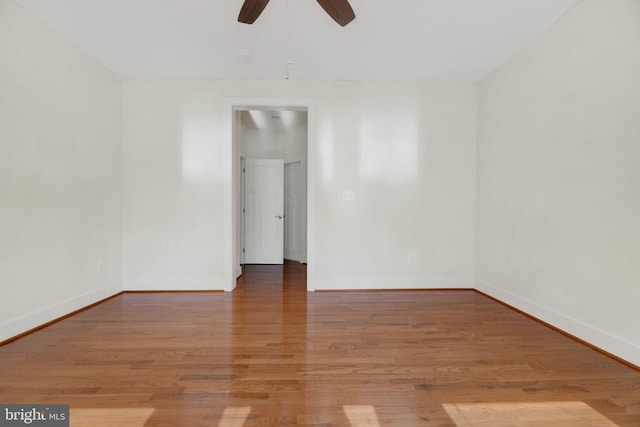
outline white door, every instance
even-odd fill
[[[299,162],[289,163],[285,165],[285,216],[284,239],[284,258],[290,260],[301,262],[302,226],[302,208],[302,179],[301,162]]]
[[[244,214],[245,222],[245,264],[283,264],[284,224],[284,160],[257,160],[245,159],[245,210]]]

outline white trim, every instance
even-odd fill
[[[246,236],[245,237],[246,229],[246,218],[245,214],[246,202],[245,197],[246,175],[245,171],[246,159],[244,156],[240,155],[240,166],[241,170],[239,171],[240,177],[239,189],[240,193],[240,210],[239,214],[241,218],[240,221],[240,235],[239,248],[235,248],[240,252],[239,261],[239,265],[235,265],[236,273],[236,280],[242,272],[242,267],[245,263],[245,252],[246,244],[245,246]],[[238,270],[240,270],[240,274],[238,274]],[[233,120],[236,120],[235,115]]]
[[[391,277],[385,278],[347,278],[317,279],[317,283],[316,290],[391,290],[414,289],[473,289],[473,280],[469,278],[445,277],[427,277],[417,278],[407,277],[395,278]]]
[[[223,269],[224,291],[232,291],[236,285],[234,275],[235,268],[234,261],[234,228],[233,211],[234,207],[233,196],[233,172],[234,150],[234,114],[233,103],[230,99],[226,99],[225,106],[223,113],[223,133],[222,158],[227,160],[222,162],[223,190]]]
[[[529,299],[520,296],[485,281],[477,280],[474,288],[500,301],[516,308],[567,333],[633,364],[640,367],[640,347],[623,339],[591,325],[586,324],[578,320],[563,314]]]
[[[316,210],[315,201],[316,175],[316,169],[318,165],[318,149],[316,111],[316,105],[314,100],[307,101],[308,121],[307,164],[306,162],[307,184],[307,220],[306,224],[307,230],[307,238],[305,252],[304,250],[305,257],[303,261],[307,264],[307,291],[313,291],[316,289],[316,285],[315,244],[315,214]]]
[[[47,323],[93,304],[122,292],[122,288],[119,284],[96,289],[62,301],[10,320],[0,323],[0,342],[17,336],[30,330],[41,326]]]
[[[168,279],[143,278],[126,281],[124,285],[124,291],[221,291],[225,290],[224,283],[222,280],[201,279],[188,279],[176,278]]]
[[[301,219],[295,232],[295,235],[299,235],[299,241],[295,243],[299,245],[298,249],[293,256],[287,257],[287,248],[285,242],[284,255],[284,259],[300,263],[303,257],[304,246],[306,247],[306,235],[302,236],[302,232],[305,225]],[[302,158],[284,163],[285,177],[285,189],[284,196],[285,206],[284,211],[287,212],[287,203],[288,199],[287,192],[288,189],[287,184],[287,175],[288,167],[290,168],[295,165],[299,165],[300,176],[303,176],[303,171],[305,176],[305,182],[306,180],[306,166]],[[300,206],[300,212],[304,214],[304,219],[306,222],[306,212],[307,208],[306,203],[306,197],[301,197]],[[304,196],[306,192],[306,188],[300,188],[301,196]],[[289,217],[285,218],[285,236],[287,233],[287,221]]]
[[[223,145],[223,157],[228,160],[224,163],[223,177],[224,199],[223,231],[224,257],[224,291],[231,291],[235,288],[236,282],[234,260],[234,247],[233,182],[234,142],[233,127],[235,110],[249,108],[253,109],[268,108],[297,108],[306,109],[308,115],[307,130],[308,134],[307,145],[307,238],[306,259],[308,263],[307,274],[307,291],[314,291],[316,282],[314,261],[315,251],[315,180],[317,156],[316,100],[312,99],[300,98],[261,98],[239,97],[225,97],[224,104],[223,120],[224,124]]]

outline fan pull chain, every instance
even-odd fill
[[[285,79],[289,81],[290,75],[290,71],[293,63],[292,54],[292,33],[291,26],[290,13],[289,0],[286,0],[286,27],[287,31],[286,38],[286,48],[288,60],[286,69],[285,74]]]

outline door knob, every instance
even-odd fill
[[[280,219],[284,218],[283,217],[282,215],[276,215],[275,218]]]

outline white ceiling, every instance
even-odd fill
[[[318,80],[475,81],[481,79],[544,31],[578,0],[349,0],[358,17],[344,29],[329,18],[315,0],[271,0],[261,17],[253,25],[239,24],[236,18],[244,0],[16,0],[116,73],[126,76],[167,77],[208,77],[224,79],[283,79],[288,69],[291,79]]]

